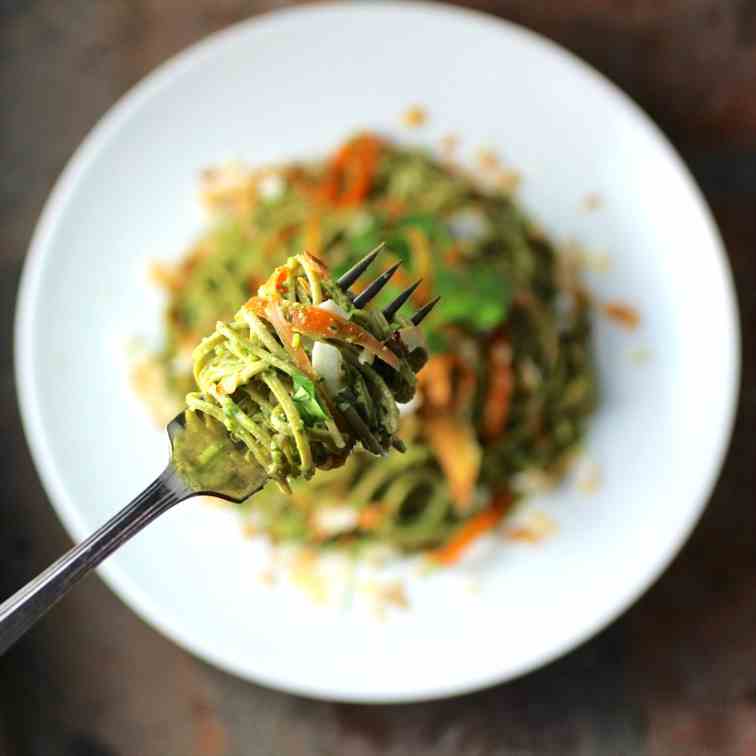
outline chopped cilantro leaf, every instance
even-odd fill
[[[296,371],[293,376],[294,394],[293,392],[292,399],[306,426],[311,426],[321,421],[325,420],[328,416],[320,405],[317,399],[314,382],[301,373]]]

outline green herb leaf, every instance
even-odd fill
[[[397,229],[412,227],[419,229],[433,242],[444,245],[452,242],[452,237],[447,224],[436,215],[430,214],[413,214],[405,216],[398,221],[397,225]]]
[[[481,263],[461,271],[438,267],[434,282],[434,292],[442,297],[434,311],[434,327],[449,323],[459,323],[478,331],[488,331],[502,324],[506,318],[511,301],[512,290],[503,279],[487,266]]]
[[[306,426],[311,426],[321,421],[325,420],[328,416],[319,403],[317,399],[314,382],[302,373],[296,372],[293,377],[294,392],[292,396],[293,401]]]
[[[426,333],[426,338],[429,350],[433,354],[445,353],[449,351],[449,342],[447,337],[441,330],[432,329]]]

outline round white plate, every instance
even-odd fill
[[[24,423],[45,487],[70,534],[82,539],[147,484],[165,465],[167,443],[130,392],[125,375],[124,347],[129,337],[159,333],[160,297],[147,282],[145,270],[150,259],[177,257],[203,226],[195,192],[200,169],[230,157],[257,163],[322,154],[354,130],[366,127],[433,146],[447,133],[458,134],[469,157],[481,146],[493,147],[523,174],[522,200],[558,240],[574,238],[609,258],[609,270],[589,280],[599,298],[624,300],[640,310],[643,325],[633,334],[599,318],[596,333],[603,399],[588,441],[589,454],[601,471],[601,485],[592,496],[568,484],[533,505],[553,516],[559,531],[537,546],[501,542],[493,555],[445,575],[406,577],[411,606],[380,621],[357,608],[315,605],[295,591],[261,584],[265,547],[243,538],[232,513],[196,502],[180,506],[113,556],[101,570],[107,582],[145,619],[192,652],[232,672],[270,686],[323,698],[370,701],[407,701],[455,694],[510,679],[560,656],[601,629],[642,593],[667,565],[694,526],[716,479],[730,433],[738,381],[738,326],[732,284],[718,232],[688,172],[657,128],[616,88],[569,53],[531,33],[477,13],[409,2],[306,7],[257,18],[220,33],[175,58],[134,88],[93,130],[61,176],[40,219],[22,281],[16,332],[17,377]],[[427,107],[429,124],[412,133],[401,127],[400,115],[414,102]],[[591,192],[601,197],[601,208],[586,213],[582,201]],[[464,589],[470,574],[477,574],[478,591]]]

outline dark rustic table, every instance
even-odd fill
[[[725,470],[700,526],[673,566],[638,604],[603,633],[573,653],[524,679],[470,696],[429,704],[372,707],[314,702],[243,683],[196,660],[143,624],[95,577],[91,577],[0,662],[0,755],[11,756],[270,756],[407,754],[449,756],[485,756],[491,754],[667,754],[741,756],[756,754],[756,445],[751,438],[756,422],[756,4],[753,0],[480,0],[478,7],[530,26],[582,55],[637,99],[671,137],[699,180],[722,229],[739,288],[745,355],[739,420]],[[44,199],[73,150],[105,109],[156,64],[204,35],[252,14],[287,4],[269,0],[0,0],[0,453],[5,493],[0,511],[0,596],[6,596],[70,545],[41,488],[20,429],[12,370],[12,319],[16,288],[28,241]]]

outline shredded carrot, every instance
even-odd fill
[[[507,530],[505,534],[507,539],[524,543],[535,544],[542,540],[543,536],[525,527],[518,527]]]
[[[631,306],[618,302],[608,302],[604,304],[604,310],[607,316],[619,324],[631,330],[637,328],[640,322],[640,316],[637,310]]]
[[[447,265],[451,266],[455,266],[459,264],[462,260],[461,251],[459,245],[455,243],[449,249],[444,256],[444,260]]]
[[[419,105],[413,105],[402,114],[402,121],[403,125],[409,128],[418,128],[426,123],[428,116],[426,109]]]
[[[262,256],[269,261],[276,260],[280,255],[280,246],[281,240],[278,234],[274,234],[265,240],[262,246]]]
[[[294,332],[290,324],[286,319],[280,307],[280,298],[267,301],[264,312],[264,316],[273,326],[286,351],[300,370],[311,379],[316,380],[317,376],[303,347],[295,341]]]
[[[445,544],[431,553],[431,558],[439,564],[448,565],[456,563],[471,544],[481,536],[495,527],[502,518],[512,503],[512,496],[507,492],[495,496],[488,508],[482,511],[464,523],[454,536]]]
[[[260,317],[264,317],[272,324],[284,347],[301,370],[311,378],[314,374],[309,359],[301,346],[294,346],[294,332],[318,338],[338,338],[363,347],[395,369],[399,367],[399,359],[391,349],[377,339],[368,331],[357,324],[316,306],[304,305],[295,305],[290,307],[291,321],[287,320],[280,307],[282,284],[288,279],[290,272],[287,266],[279,266],[265,283],[263,289],[267,296],[251,296],[243,307]],[[323,266],[322,261],[312,255],[307,255],[312,263]]]
[[[448,482],[456,511],[461,514],[468,512],[473,505],[476,482],[479,476],[482,459],[482,452],[476,437],[475,431],[471,424],[452,414],[435,414],[424,419],[424,429],[427,440],[434,452]]]
[[[380,151],[380,142],[374,135],[364,134],[348,142],[339,149],[329,161],[324,178],[316,190],[317,197],[320,201],[340,207],[353,207],[359,205],[367,196],[370,190],[376,169]]]
[[[513,387],[512,362],[512,352],[508,339],[502,334],[497,334],[490,348],[488,366],[488,389],[484,404],[482,434],[485,441],[492,441],[498,438],[504,430],[509,413]]]
[[[282,267],[278,269],[278,273],[274,275],[275,281],[275,289],[280,292],[285,290],[290,276],[290,271],[287,267]]]
[[[481,169],[491,171],[498,169],[500,166],[500,160],[496,152],[489,148],[481,148],[478,152],[478,164]]]
[[[305,250],[302,254],[307,258],[310,264],[314,265],[318,272],[322,275],[326,275],[328,272],[328,267],[324,261],[313,253],[309,251]]]
[[[380,358],[392,367],[398,368],[399,360],[389,347],[382,343],[366,330],[355,323],[316,306],[302,305],[291,306],[291,325],[298,331],[305,335],[317,338],[338,338],[361,346]],[[254,310],[255,305],[249,302],[244,306]]]
[[[187,277],[180,268],[155,261],[150,264],[149,275],[153,283],[170,292],[178,291],[184,286]]]
[[[406,230],[406,236],[409,242],[412,254],[412,259],[415,275],[423,280],[416,293],[419,300],[426,301],[432,295],[432,276],[433,264],[431,248],[429,240],[425,233],[418,228],[411,227]]]
[[[387,197],[379,200],[375,203],[376,207],[385,211],[391,220],[395,220],[405,213],[407,208],[406,204],[403,200],[393,197]]]
[[[436,408],[446,407],[450,405],[452,397],[451,372],[450,359],[452,355],[432,355],[418,375],[418,381],[423,391],[424,398]]]
[[[358,522],[361,529],[366,530],[371,530],[376,528],[380,523],[382,519],[382,512],[380,506],[376,505],[372,505],[360,510]]]
[[[445,409],[463,410],[474,395],[477,381],[474,370],[459,355],[449,354],[442,354],[431,357],[418,375],[418,379],[424,397],[434,410]]]
[[[312,215],[305,224],[304,235],[304,247],[313,255],[317,255],[321,253],[322,249],[322,239],[320,217],[317,215]]]

